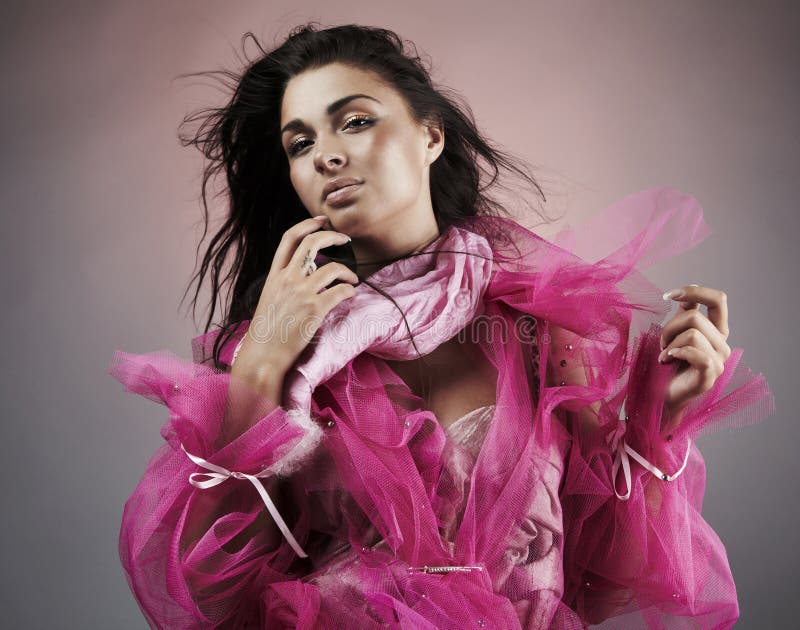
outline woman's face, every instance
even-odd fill
[[[327,215],[334,229],[351,235],[356,255],[403,255],[438,234],[430,198],[429,167],[443,149],[443,134],[436,126],[417,123],[412,117],[401,95],[372,73],[339,63],[334,63],[305,71],[290,80],[284,93],[281,110],[281,142],[289,164],[291,182],[301,201],[312,216]],[[345,197],[324,197],[324,186],[336,178],[352,178],[358,182],[346,191]]]

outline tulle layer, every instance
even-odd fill
[[[613,628],[729,628],[739,616],[735,587],[722,542],[701,516],[706,471],[694,438],[715,429],[759,422],[775,409],[765,378],[747,370],[736,347],[715,385],[690,403],[677,427],[663,425],[665,387],[679,365],[658,363],[660,330],[669,306],[641,272],[648,264],[686,251],[709,233],[696,200],[665,187],[634,194],[599,215],[590,228],[596,239],[613,227],[616,240],[612,253],[588,260],[577,255],[591,241],[578,229],[549,242],[508,220],[481,218],[459,228],[485,237],[496,254],[478,315],[465,329],[497,371],[496,407],[475,449],[459,448],[383,358],[363,351],[314,390],[310,412],[268,407],[254,426],[227,445],[220,439],[231,375],[197,361],[213,340],[213,333],[193,339],[194,363],[165,352],[138,355],[116,352],[110,371],[128,390],[165,405],[170,414],[161,432],[167,442],[153,457],[124,511],[119,552],[132,590],[151,626],[167,628],[236,627],[579,628],[606,620]],[[257,524],[265,515],[265,503],[247,476],[272,471],[280,483],[272,498],[307,557],[297,555],[285,537],[274,543]],[[189,483],[189,475],[203,471],[184,451],[233,474],[214,487],[199,488]],[[664,481],[635,461],[611,474],[626,445],[668,474],[686,466],[673,481]]]

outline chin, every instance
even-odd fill
[[[382,222],[379,217],[367,217],[360,211],[357,202],[350,205],[338,208],[329,208],[325,213],[329,218],[334,229],[345,233],[353,238],[366,236],[374,232],[374,228]]]

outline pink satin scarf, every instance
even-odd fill
[[[287,407],[310,412],[313,389],[345,366],[353,358],[364,351],[384,359],[409,360],[428,353],[454,336],[481,311],[482,299],[491,278],[493,253],[490,244],[483,236],[452,225],[421,253],[390,263],[367,278],[369,282],[379,287],[393,298],[397,305],[364,283],[359,284],[354,297],[340,303],[327,314],[311,342],[303,352],[286,378]],[[413,332],[414,344],[409,336],[408,327]],[[408,324],[403,321],[401,310]]]

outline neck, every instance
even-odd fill
[[[363,270],[367,275],[373,273],[385,265],[421,250],[438,238],[440,234],[435,218],[431,214],[431,220],[427,222],[421,222],[412,228],[407,225],[401,227],[383,226],[380,236],[366,236],[353,239],[352,245],[359,273]]]

